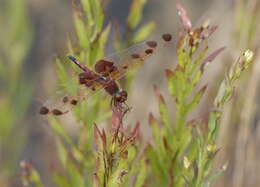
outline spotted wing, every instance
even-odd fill
[[[91,70],[87,67],[78,61],[75,57],[69,56],[69,59],[77,65],[83,72],[77,75],[78,87],[76,93],[72,96],[69,95],[63,92],[59,93],[53,98],[44,103],[40,109],[39,113],[43,115],[52,114],[57,116],[65,114],[69,112],[73,106],[80,104],[80,103],[109,85],[110,80],[114,81],[118,80],[123,77],[127,72],[131,68],[144,62],[144,61],[167,43],[171,41],[171,34],[164,34],[160,40],[156,41],[147,41],[136,44],[128,49],[124,50],[119,53],[113,54],[105,58],[98,61],[95,65],[95,69],[96,73]]]
[[[164,34],[160,39],[156,40],[151,40],[139,43],[127,49],[115,54],[113,54],[100,60],[96,62],[94,68],[97,73],[104,77],[109,77],[110,79],[117,80],[123,77],[124,77],[128,70],[133,68],[141,64],[148,58],[159,50],[172,40],[172,36],[169,34]]]
[[[58,91],[53,97],[49,99],[44,103],[40,109],[39,113],[43,115],[52,114],[57,116],[65,114],[69,112],[73,106],[75,106],[79,104],[91,95],[105,87],[108,83],[104,78],[99,75],[95,73],[79,62],[76,58],[72,57],[69,58],[82,69],[84,69],[84,71],[83,72],[78,74],[77,77],[71,77],[70,85],[68,85],[71,89],[73,94],[68,94],[67,95],[65,91]],[[72,88],[74,85],[75,89]]]

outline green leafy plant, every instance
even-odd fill
[[[14,175],[16,166],[18,160],[17,156],[20,152],[23,146],[25,139],[25,131],[26,127],[22,125],[32,97],[32,87],[23,74],[23,70],[26,56],[28,55],[32,38],[32,30],[27,19],[25,4],[21,1],[14,0],[12,1],[1,2],[0,13],[0,25],[2,29],[0,31],[1,38],[0,49],[0,82],[1,86],[0,95],[0,117],[1,121],[0,130],[0,161],[1,165],[0,174],[0,184],[1,186],[9,183],[9,179]],[[15,135],[17,141],[11,141]],[[19,134],[16,130],[19,124]]]
[[[211,63],[226,47],[221,47],[208,54],[208,40],[216,30],[218,26],[211,26],[206,22],[200,27],[194,29],[186,11],[178,2],[177,9],[182,25],[176,44],[177,64],[174,70],[169,69],[165,71],[168,83],[168,89],[175,103],[174,120],[169,110],[169,105],[165,100],[162,93],[158,87],[154,86],[154,91],[158,101],[159,115],[157,119],[153,113],[149,114],[149,122],[152,133],[152,138],[148,143],[141,137],[140,122],[136,122],[135,127],[130,131],[125,127],[124,120],[125,114],[129,111],[120,106],[110,106],[108,100],[102,99],[102,95],[97,94],[75,108],[72,115],[80,125],[80,130],[75,142],[62,125],[62,121],[50,115],[49,120],[51,128],[57,135],[57,144],[59,159],[64,171],[60,173],[55,170],[53,174],[55,183],[59,186],[141,186],[207,186],[225,170],[226,166],[216,171],[212,169],[213,160],[219,149],[215,146],[223,107],[230,99],[233,94],[236,81],[251,64],[253,59],[253,53],[249,50],[245,51],[234,64],[223,81],[209,114],[208,119],[197,119],[189,120],[189,114],[196,109],[207,89],[205,84],[202,88],[199,84],[207,65]],[[111,23],[104,27],[104,16],[100,2],[96,0],[81,0],[81,5],[74,5],[74,12],[75,28],[78,40],[77,48],[68,42],[69,53],[84,62],[87,66],[91,66],[94,62],[103,57],[105,45],[111,28]],[[128,19],[127,45],[146,38],[153,28],[153,24],[149,23],[138,30],[136,34],[132,34],[141,20],[142,8],[146,1],[134,0]],[[74,94],[77,87],[77,80],[71,79],[67,66],[64,62],[65,58],[57,58],[59,85],[63,87],[66,93]],[[39,176],[30,164],[22,164],[25,171],[24,181],[28,184],[33,183],[37,186],[43,185]],[[100,123],[107,122],[111,115],[111,125],[100,127]],[[118,39],[115,44],[119,50],[122,46]],[[134,73],[125,80],[131,82]]]
[[[160,119],[155,119],[151,113],[149,121],[151,125],[154,138],[154,142],[150,145],[147,153],[153,173],[158,177],[158,185],[163,183],[163,186],[209,186],[212,180],[225,170],[226,166],[215,172],[212,171],[212,164],[215,156],[219,150],[216,146],[216,139],[220,122],[223,107],[230,99],[234,91],[235,82],[240,76],[243,71],[247,69],[252,62],[253,58],[253,53],[248,50],[243,53],[230,69],[228,74],[220,86],[219,91],[212,108],[208,120],[196,119],[188,121],[188,114],[197,107],[202,97],[206,90],[207,86],[204,86],[197,91],[198,84],[205,69],[206,65],[213,61],[224,49],[224,47],[219,48],[207,56],[208,46],[208,39],[217,27],[211,27],[206,23],[201,27],[197,28],[193,28],[185,10],[179,3],[177,7],[183,26],[184,32],[180,37],[177,43],[177,52],[178,64],[174,71],[166,70],[169,90],[175,101],[176,105],[174,121],[170,121],[170,115],[167,109],[167,104],[164,99],[158,88],[154,88],[159,101]]]

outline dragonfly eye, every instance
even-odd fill
[[[47,107],[43,106],[42,106],[39,113],[42,115],[45,115],[49,113],[49,109]]]
[[[122,103],[126,101],[127,99],[127,92],[124,90],[120,91],[115,95],[115,99],[118,100],[116,101]]]
[[[126,91],[124,90],[123,89],[120,93],[120,95],[126,98],[127,98],[128,95]]]

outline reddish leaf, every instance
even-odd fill
[[[213,52],[202,61],[200,68],[201,71],[203,72],[206,65],[214,60],[226,47],[222,47],[218,49]]]
[[[102,135],[99,129],[95,123],[94,124],[94,135],[96,135],[97,137],[97,135],[101,137]]]
[[[204,93],[206,90],[208,85],[206,85],[202,87],[199,91],[200,94],[204,94]]]
[[[123,117],[125,113],[123,109],[123,108],[118,105],[119,106],[114,106],[112,109],[112,127],[113,131],[117,131],[120,127],[122,122]]]
[[[134,129],[133,130],[131,134],[131,138],[134,139],[136,139],[140,134],[140,123],[138,120],[137,122]]]
[[[127,150],[121,153],[121,157],[124,159],[127,159],[128,157],[128,151]]]
[[[181,20],[183,27],[185,31],[190,32],[192,31],[192,25],[189,17],[188,16],[186,11],[182,6],[178,0],[176,6],[176,7],[178,11],[178,14]]]
[[[178,51],[179,49],[184,47],[184,43],[185,35],[184,33],[180,31],[179,34],[177,43],[176,47]]]
[[[165,104],[165,101],[161,93],[160,89],[156,86],[154,84],[154,90],[155,94],[158,98],[160,103]]]
[[[166,137],[163,137],[163,144],[166,150],[169,151],[170,149],[170,148],[167,141]]]
[[[148,121],[150,126],[153,127],[154,125],[159,126],[163,125],[162,124],[159,120],[158,122],[158,118],[157,120],[152,113],[149,113]]]
[[[100,183],[99,177],[98,177],[97,173],[94,173],[93,176],[93,184],[95,184],[95,186],[101,186]]]
[[[209,31],[208,35],[209,33],[209,36],[213,34],[218,28],[218,26],[216,25],[211,27],[210,27]]]
[[[100,135],[99,130],[94,122],[94,141],[97,146],[98,144],[98,138]]]
[[[98,134],[102,141],[103,146],[105,147],[106,145],[106,135],[103,128],[102,133],[101,132],[98,128],[96,124],[94,124],[94,135],[98,136],[96,135]]]
[[[151,112],[150,111],[148,119],[149,125],[151,125],[155,124],[157,120],[155,118]]]
[[[218,26],[214,26],[210,27],[207,31],[209,32],[205,32],[201,34],[201,39],[203,39],[203,40],[210,37],[213,33],[217,30]]]
[[[174,72],[173,71],[169,69],[165,69],[165,73],[168,79],[172,78],[174,76]]]
[[[177,65],[175,69],[175,71],[180,71],[184,72],[184,68],[178,64]]]
[[[102,130],[102,141],[105,147],[106,147],[107,143],[106,133],[105,132],[103,128]]]

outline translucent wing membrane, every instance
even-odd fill
[[[52,97],[45,102],[40,109],[39,113],[43,115],[52,114],[57,116],[65,114],[71,111],[73,107],[83,102],[89,96],[95,92],[91,89],[86,88],[85,86],[79,85],[79,86],[74,96],[68,94],[64,92],[60,93],[56,93],[55,96]]]
[[[113,54],[100,60],[96,62],[94,68],[96,72],[105,77],[109,77],[109,78],[114,80],[118,80],[125,76],[129,69],[132,69],[134,66],[142,64],[145,60],[155,53],[171,41],[172,37],[170,34],[164,34],[160,39],[156,40],[150,40],[136,44],[133,46],[127,49],[115,54]]]
[[[110,95],[113,97],[119,91],[119,87],[116,81],[124,77],[128,70],[133,68],[134,66],[142,64],[143,62],[161,48],[171,41],[172,37],[170,34],[164,34],[157,40],[151,40],[139,43],[129,48],[118,53],[113,54],[96,62],[92,70],[87,67],[83,64],[79,62],[76,58],[72,56],[67,57],[83,71],[77,75],[78,83],[79,84],[78,89],[74,96],[70,96],[66,94],[59,94],[54,98],[49,100],[42,106],[40,110],[40,114],[44,115],[49,114],[57,115],[61,115],[65,114],[70,111],[72,107],[79,104],[83,101],[89,98],[94,94],[103,89]]]

